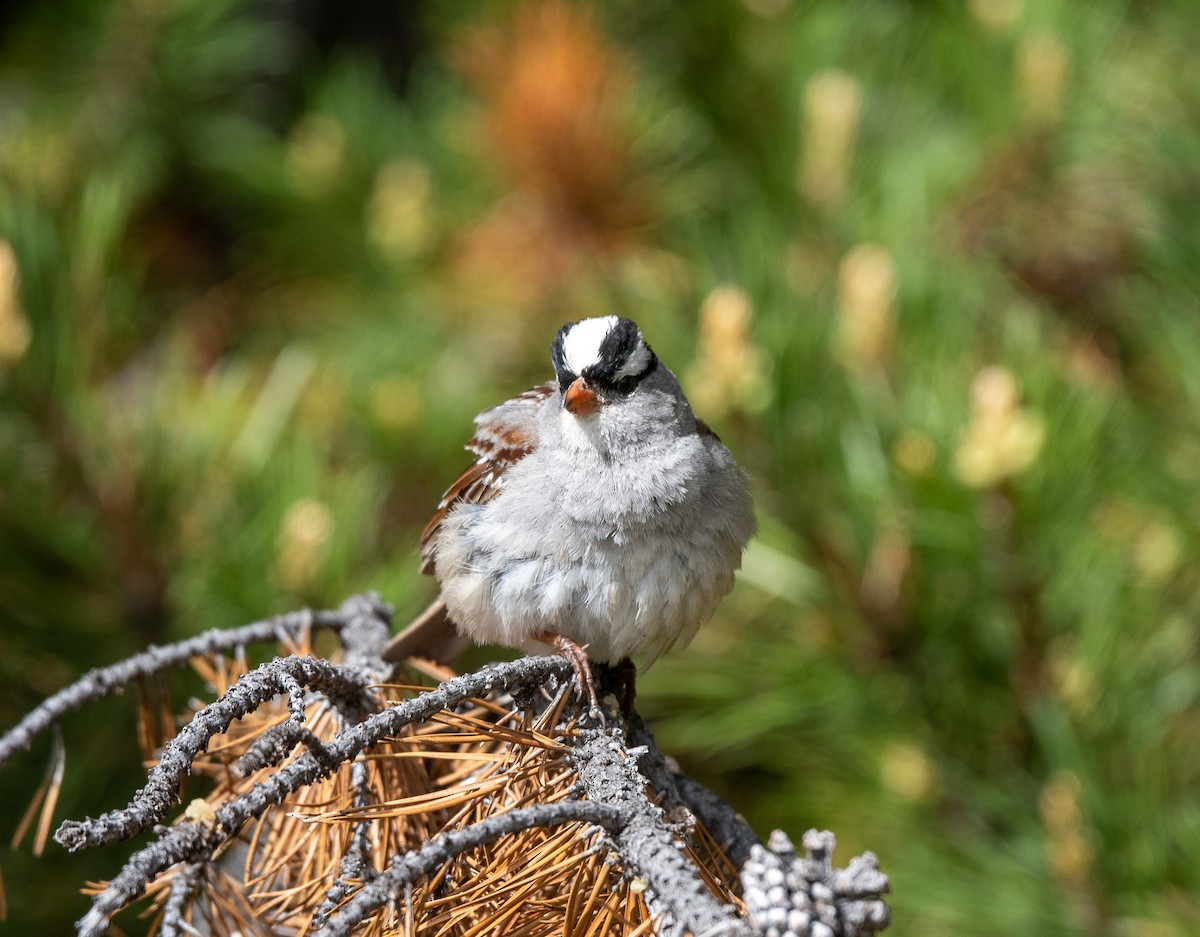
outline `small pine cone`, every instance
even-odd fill
[[[879,869],[876,857],[870,853],[854,858],[846,869],[833,870],[832,853],[836,842],[832,832],[811,830],[802,839],[806,854],[801,858],[786,833],[776,830],[770,836],[767,847],[754,845],[741,873],[743,897],[750,922],[763,937],[864,937],[882,930],[890,921],[890,912],[880,896],[888,891],[888,879]]]

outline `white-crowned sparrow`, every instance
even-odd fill
[[[479,457],[447,491],[421,538],[422,571],[438,578],[442,594],[426,613],[392,640],[384,656],[395,661],[416,653],[445,659],[454,637],[453,625],[472,641],[519,647],[533,640],[554,644],[571,655],[581,644],[594,662],[614,662],[643,655],[651,660],[677,643],[686,643],[732,587],[743,549],[756,529],[748,478],[716,435],[694,415],[674,375],[660,363],[634,322],[608,315],[563,325],[550,347],[556,378],[476,416],[476,434],[467,447]]]

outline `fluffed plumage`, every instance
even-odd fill
[[[393,661],[417,652],[445,659],[454,644],[450,623],[472,641],[521,647],[536,635],[562,635],[587,648],[593,661],[614,662],[629,656],[651,660],[678,643],[687,643],[730,588],[744,548],[755,529],[748,479],[715,434],[694,415],[674,375],[660,363],[633,322],[610,316],[564,325],[550,348],[557,378],[479,414],[469,449],[479,457],[448,490],[421,539],[422,570],[436,574],[442,588],[440,600],[390,644],[385,656]]]

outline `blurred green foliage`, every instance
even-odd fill
[[[1183,935],[1200,931],[1200,672],[1197,484],[1200,462],[1200,12],[1190,0],[852,0],[492,5],[170,0],[7,4],[0,16],[0,683],[3,726],[82,671],[155,642],[377,588],[407,616],[432,595],[414,555],[419,528],[458,467],[473,413],[547,376],[546,344],[561,321],[611,311],[634,317],[756,479],[761,532],[734,595],[689,649],[661,661],[642,679],[642,704],[664,747],[743,810],[759,831],[834,828],[842,856],[873,848],[894,880],[895,933]],[[139,778],[130,698],[70,719],[62,817],[123,803]],[[3,857],[11,931],[64,932],[87,904],[73,889],[118,868],[118,855],[30,858],[27,845]],[[9,836],[48,752],[46,743],[0,774]]]

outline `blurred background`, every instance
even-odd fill
[[[459,468],[474,413],[549,376],[548,342],[564,320],[611,312],[635,318],[705,417],[755,476],[761,529],[734,594],[689,649],[662,660],[642,679],[640,704],[665,750],[736,805],[759,831],[833,828],[841,858],[874,849],[894,883],[894,934],[1177,936],[1200,933],[1200,500],[1200,12],[1191,0],[770,0],[471,3],[367,0],[9,0],[0,7],[0,726],[88,669],[157,643],[377,588],[407,621],[435,592],[417,572],[417,533]],[[69,718],[60,820],[124,804],[140,778],[133,693]],[[0,854],[11,932],[65,933],[88,904],[76,889],[119,868],[121,854],[30,856],[29,844]],[[0,772],[0,836],[7,842],[50,757],[48,738]]]

